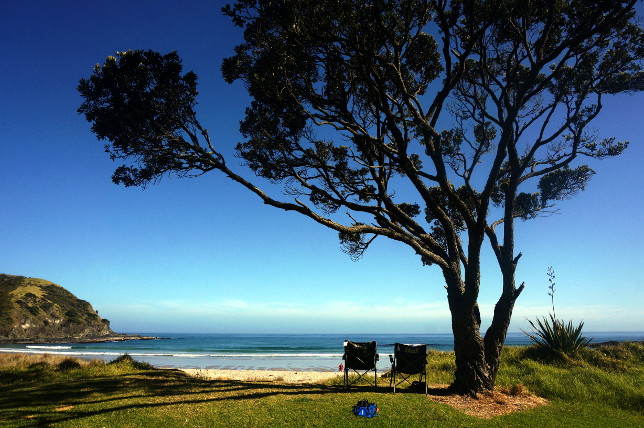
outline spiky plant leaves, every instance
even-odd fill
[[[550,320],[545,317],[536,319],[536,323],[528,319],[532,333],[524,332],[534,343],[536,346],[546,352],[558,354],[573,355],[590,344],[592,340],[582,335],[582,332],[584,324],[582,320],[576,327],[571,320],[566,323],[562,320],[558,320],[553,314],[549,314]]]

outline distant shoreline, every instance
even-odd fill
[[[77,343],[95,343],[120,342],[134,340],[160,340],[165,338],[132,334],[113,334],[115,335],[104,336],[72,337],[50,338],[11,339],[0,339],[0,344],[44,344]]]
[[[342,361],[342,342],[348,338],[358,341],[377,340],[381,367],[387,366],[387,356],[393,354],[393,343],[428,343],[436,351],[453,351],[453,339],[441,336],[375,335],[362,336],[332,335],[327,336],[313,335],[196,335],[185,335],[151,332],[147,333],[115,334],[95,337],[33,338],[29,340],[15,340],[10,343],[0,344],[0,353],[45,354],[110,361],[124,354],[128,354],[138,361],[144,362],[159,368],[234,370],[280,370],[304,372],[335,372]],[[594,338],[593,345],[599,346],[631,341],[640,342],[644,337],[644,332],[629,334],[602,334]],[[508,337],[505,346],[530,346],[531,342],[522,335],[513,334]],[[148,340],[165,338],[169,340]]]

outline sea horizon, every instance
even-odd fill
[[[151,340],[131,340],[120,342],[90,343],[24,344],[0,344],[0,353],[54,354],[80,358],[110,361],[126,353],[139,361],[143,361],[160,368],[193,369],[254,370],[321,371],[337,371],[342,362],[343,344],[346,339],[359,342],[376,340],[380,356],[379,369],[387,369],[389,365],[388,355],[392,354],[394,343],[425,343],[433,350],[453,351],[453,337],[452,333],[434,334],[329,334],[231,333],[178,333],[138,332],[130,333],[160,338]],[[583,333],[595,343],[618,341],[644,341],[644,332],[605,331]],[[533,342],[522,332],[512,332],[507,335],[505,346],[526,346]]]

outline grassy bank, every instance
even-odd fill
[[[565,427],[600,426],[644,427],[644,346],[640,344],[623,344],[619,346],[585,350],[577,359],[548,359],[537,354],[530,348],[506,348],[497,384],[500,390],[519,393],[527,391],[549,400],[549,404],[532,410],[517,412],[489,419],[468,416],[450,406],[430,400],[421,394],[403,393],[392,394],[384,378],[376,389],[365,386],[347,392],[332,382],[315,385],[298,385],[263,382],[220,381],[191,378],[179,371],[159,370],[124,359],[114,364],[98,362],[78,362],[50,356],[45,361],[37,362],[32,358],[0,356],[0,424],[13,427],[30,426],[107,427],[173,426],[304,427],[308,426],[341,427],[370,426],[407,427],[450,426],[467,427],[549,426]],[[453,369],[453,353],[434,352],[430,356],[430,383],[450,383]],[[378,404],[379,416],[373,419],[352,416],[351,407],[362,398]]]

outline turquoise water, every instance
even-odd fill
[[[289,335],[267,334],[180,334],[144,333],[150,336],[165,338],[157,340],[135,340],[123,342],[83,344],[74,343],[50,345],[0,345],[0,352],[45,353],[65,355],[109,361],[127,352],[137,360],[148,362],[158,367],[181,368],[245,369],[268,370],[335,371],[342,362],[343,340],[364,341],[377,341],[380,358],[379,367],[387,368],[389,364],[388,354],[393,353],[393,343],[424,343],[437,350],[453,350],[453,338],[451,334],[412,335],[406,334],[395,335],[309,334]],[[644,333],[603,332],[585,334],[596,342],[634,340],[644,340]],[[505,345],[526,345],[532,342],[522,333],[509,333]]]

